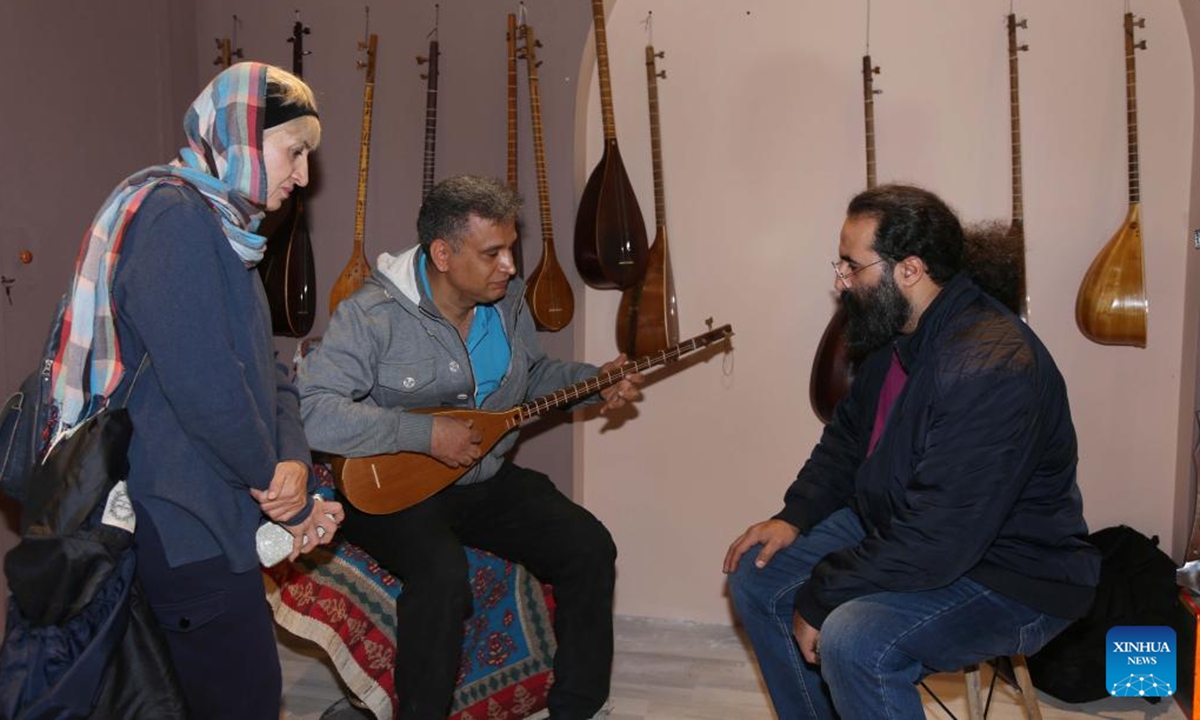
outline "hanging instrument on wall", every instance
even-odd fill
[[[308,334],[314,324],[316,309],[316,281],[315,264],[305,209],[307,188],[297,186],[289,199],[283,220],[269,238],[264,256],[258,265],[270,307],[273,333],[278,336],[302,337]],[[292,70],[297,77],[303,78],[303,56],[309,53],[303,49],[303,38],[311,32],[299,19],[297,10],[291,38],[293,59]]]
[[[1014,298],[1000,298],[1027,323],[1029,317],[1023,212],[1022,155],[1019,95],[1018,52],[1028,50],[1028,45],[1017,43],[1017,28],[1027,29],[1028,25],[1025,19],[1018,20],[1011,12],[1007,17],[1008,49],[1010,85],[1012,176],[1012,219],[1007,238],[1007,245],[1015,253],[1017,283]]]
[[[370,269],[365,254],[365,230],[368,174],[377,44],[377,35],[369,34],[367,40],[358,42],[359,50],[366,52],[366,61],[356,61],[357,67],[366,69],[366,79],[364,87],[362,120],[355,214],[355,226],[352,252],[349,261],[334,283],[330,298],[330,315],[336,310],[337,305],[361,286]]]
[[[368,514],[387,514],[413,506],[451,484],[468,471],[469,467],[450,467],[429,455],[412,451],[359,457],[334,459],[333,468],[339,489],[356,508]],[[730,325],[724,325],[659,353],[628,362],[619,368],[503,411],[488,411],[464,408],[432,408],[414,409],[407,412],[449,417],[471,422],[473,430],[481,434],[480,451],[486,453],[503,437],[525,422],[551,410],[579,401],[619,382],[626,377],[675,360],[687,354],[725,340],[734,334]]]
[[[617,316],[617,347],[629,357],[657,352],[678,343],[678,312],[674,281],[669,255],[661,142],[661,131],[657,79],[666,77],[666,72],[657,70],[656,59],[665,56],[662,52],[656,53],[652,44],[645,47],[650,121],[650,132],[655,201],[656,235],[648,254],[646,273],[642,281],[622,294]]]
[[[832,419],[835,408],[848,392],[853,378],[854,361],[845,342],[846,313],[840,301],[836,310],[823,333],[818,345],[810,377],[809,396],[814,411],[823,423],[827,423]],[[874,66],[869,53],[862,58],[862,75],[866,160],[866,188],[871,189],[877,185],[874,115],[874,96],[882,92],[874,88],[873,76],[880,73],[880,66]]]
[[[534,152],[543,246],[541,258],[527,280],[525,297],[535,323],[539,329],[557,331],[568,325],[574,314],[574,297],[569,282],[556,257],[546,159],[545,155],[537,70],[536,48],[541,44],[536,40],[531,26],[523,23],[518,30],[524,44],[519,52],[526,62],[528,77]]]
[[[514,190],[518,190],[518,156],[517,59],[516,39],[517,33],[517,19],[515,14],[509,13],[507,17],[507,30],[506,34],[507,56],[507,185]],[[522,239],[518,238],[512,249],[513,259],[517,275],[524,278],[522,244]]]
[[[1125,13],[1124,26],[1126,65],[1129,207],[1124,223],[1091,264],[1081,283],[1076,302],[1076,322],[1083,335],[1092,341],[1103,344],[1145,347],[1147,338],[1148,303],[1146,298],[1141,220],[1137,123],[1135,50],[1146,48],[1146,41],[1134,42],[1134,27],[1145,28],[1145,18],[1134,19],[1133,13]]]
[[[576,267],[585,283],[600,289],[628,289],[641,280],[645,272],[648,250],[644,220],[621,158],[617,142],[605,33],[604,0],[592,0],[600,95],[604,129],[604,150],[600,161],[590,175],[580,200],[575,228],[574,249]]]
[[[428,195],[434,184],[437,128],[437,110],[439,59],[440,55],[437,37],[437,23],[435,19],[435,27],[432,33],[433,38],[430,42],[427,56],[416,56],[417,65],[428,63],[428,71],[420,75],[427,81],[423,164],[422,198]]]
[[[213,64],[225,69],[231,67],[234,58],[242,59],[244,56],[243,49],[237,46],[237,31],[240,20],[236,14],[232,16],[232,29],[231,38],[217,38],[215,41],[218,51],[217,57],[213,60]]]

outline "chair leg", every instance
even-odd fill
[[[1042,720],[1035,687],[1032,682],[1025,656],[1021,655],[1015,655],[1010,658],[1012,662],[1014,672],[1020,693],[1026,720]]]
[[[980,668],[977,664],[964,668],[964,676],[966,687],[967,712],[969,720],[984,720],[984,712],[981,700]]]

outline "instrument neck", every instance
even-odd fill
[[[1140,202],[1140,177],[1137,120],[1135,49],[1133,34],[1133,17],[1131,13],[1126,13],[1125,25],[1126,75],[1128,155],[1129,201],[1132,205]]]
[[[508,44],[507,77],[507,182],[510,187],[516,188],[518,183],[518,168],[517,125],[518,119],[517,92],[516,23],[516,15],[509,13],[508,18],[508,29],[507,40]]]
[[[1012,220],[1019,223],[1023,218],[1023,200],[1021,134],[1019,99],[1018,47],[1016,39],[1016,31],[1015,16],[1009,15],[1009,59],[1010,95],[1012,178]]]
[[[438,62],[439,52],[437,40],[432,40],[429,47],[429,67],[427,80],[426,111],[426,122],[424,144],[423,187],[422,197],[426,196],[433,187],[434,183],[435,157],[436,148],[438,77]]]
[[[605,138],[610,141],[616,139],[615,121],[608,59],[605,27],[604,0],[592,0],[593,15],[600,95]]]
[[[864,55],[863,60],[863,68],[864,121],[865,131],[866,169],[867,189],[875,188],[877,183],[876,164],[875,127],[873,107],[875,94],[872,76],[874,72],[870,55]]]
[[[548,254],[554,254],[553,230],[544,143],[544,139],[536,56],[534,48],[535,42],[531,28],[524,26],[526,45],[525,59],[527,64],[533,141],[540,215],[544,252]]]
[[[656,69],[655,55],[653,46],[647,45],[646,50],[646,59],[652,157],[652,164],[654,188],[656,226],[662,228],[666,228],[665,188],[664,184],[661,142],[661,132],[657,83],[658,73]]]

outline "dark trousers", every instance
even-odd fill
[[[278,720],[283,679],[270,615],[260,568],[242,573],[232,573],[224,556],[172,568],[167,564],[157,527],[150,521],[149,514],[139,507],[135,537],[137,573],[147,600],[163,630],[192,719]]]
[[[397,604],[395,682],[400,704],[399,716],[405,720],[447,718],[458,672],[466,618],[472,613],[465,545],[482,549],[527,567],[539,580],[552,584],[556,603],[554,628],[557,642],[553,686],[547,699],[552,719],[575,720],[589,718],[603,706],[609,691],[613,645],[612,608],[616,550],[609,532],[592,514],[563,496],[545,475],[506,463],[494,477],[478,484],[452,486],[412,508],[384,516],[363,514],[344,501],[347,516],[340,532],[404,582]]]

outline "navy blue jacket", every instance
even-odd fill
[[[249,571],[258,565],[254,536],[264,517],[249,488],[267,489],[278,461],[295,460],[312,464],[300,419],[298,397],[285,368],[275,362],[269,311],[259,275],[240,260],[220,228],[218,217],[198,192],[177,186],[163,186],[150,192],[127,229],[113,283],[118,337],[126,373],[115,396],[122,397],[144,351],[151,357],[127,404],[134,430],[129,452],[128,492],[141,510],[150,513],[161,536],[169,563],[174,566],[225,555],[233,572]],[[312,501],[292,523],[308,515]]]
[[[808,623],[818,629],[832,610],[853,598],[885,591],[915,592],[944,586],[965,575],[998,592],[1056,617],[1075,618],[1084,615],[1090,606],[1099,572],[1099,553],[1084,540],[1087,533],[1076,476],[1077,446],[1064,381],[1048,352],[1030,328],[964,276],[950,280],[921,316],[917,330],[868,356],[812,454],[785,495],[785,507],[777,516],[806,532],[833,512],[850,505],[867,531],[862,544],[826,555],[797,594],[796,608]],[[894,404],[875,452],[866,457],[879,395],[895,349],[909,378]]]

